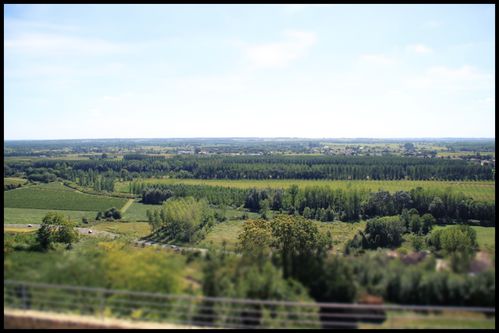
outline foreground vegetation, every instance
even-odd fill
[[[40,229],[4,227],[4,276],[9,279],[142,291],[205,296],[322,302],[342,302],[484,306],[495,307],[495,165],[490,161],[481,165],[469,151],[493,152],[490,143],[387,143],[382,148],[376,143],[366,143],[362,150],[343,143],[240,143],[215,142],[197,146],[188,147],[162,143],[147,148],[134,143],[85,143],[80,146],[47,142],[35,143],[36,149],[19,142],[8,148],[9,159],[4,165],[4,180],[11,185],[4,188],[4,224],[40,224]],[[427,314],[416,323],[411,316],[401,318],[390,312],[379,311],[376,322],[385,326],[425,327],[440,320],[438,314]],[[231,310],[242,318],[248,315],[235,308],[214,307],[199,303],[222,324]],[[304,313],[315,327],[326,327],[328,308]],[[257,154],[260,148],[266,154],[246,156],[202,156],[203,150],[227,153],[237,149]],[[453,153],[462,152],[465,157],[457,160],[440,161],[424,150]],[[261,307],[253,310],[260,322],[280,327]],[[143,303],[132,312],[137,319],[145,316],[149,306]],[[490,327],[490,323],[469,320],[463,327]],[[105,308],[105,313],[133,315],[114,308]],[[93,233],[76,233],[76,226],[92,229]],[[338,150],[355,152],[355,156],[337,155]],[[180,152],[193,148],[193,156],[180,156]],[[279,320],[290,321],[298,314],[288,314]],[[114,239],[101,237],[101,230],[114,235]],[[202,314],[201,306],[190,310]],[[44,151],[49,153],[47,158],[38,156]],[[277,146],[282,154],[271,153]],[[388,156],[376,156],[386,150]]]

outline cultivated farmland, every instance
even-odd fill
[[[112,207],[120,208],[126,203],[127,199],[104,196],[86,194],[72,190],[59,183],[53,183],[49,185],[40,185],[12,190],[5,192],[4,201],[4,207],[13,208],[32,208],[41,209],[64,210],[93,211],[102,211]]]
[[[143,204],[138,202],[134,201],[131,205],[126,211],[123,216],[123,220],[128,221],[147,221],[147,216],[146,214],[147,210],[154,211],[152,210],[159,209],[160,205]]]
[[[398,181],[350,180],[302,180],[298,179],[266,180],[243,180],[193,179],[151,178],[140,180],[147,184],[175,184],[198,185],[205,185],[229,187],[240,188],[287,188],[293,185],[297,185],[302,188],[308,186],[330,186],[331,188],[350,189],[367,189],[373,191],[377,191],[381,189],[393,192],[401,190],[408,191],[417,187],[422,187],[426,189],[430,189],[460,192],[477,200],[495,202],[495,181],[420,181],[402,180]],[[128,192],[130,182],[117,182],[115,186],[117,192]]]
[[[4,185],[17,185],[21,184],[22,185],[26,183],[27,181],[26,179],[14,177],[8,177],[4,178]]]
[[[42,222],[44,216],[49,212],[55,209],[38,209],[18,208],[14,208],[4,207],[4,224],[37,224]],[[59,212],[65,216],[69,217],[71,221],[80,222],[84,216],[89,220],[95,219],[97,212],[95,211],[82,211],[68,210],[64,210]]]

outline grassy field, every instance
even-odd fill
[[[228,220],[240,220],[242,215],[245,213],[248,215],[248,218],[252,219],[260,217],[260,214],[246,210],[242,210],[229,208],[225,208],[225,215]],[[215,208],[215,209],[218,213],[222,213],[223,210],[219,208]],[[272,216],[273,211],[270,211],[268,215]]]
[[[122,219],[126,221],[147,221],[147,217],[146,212],[148,210],[152,211],[161,207],[161,205],[157,205],[143,204],[136,201],[134,201],[124,214]]]
[[[243,220],[232,220],[215,225],[208,233],[205,238],[196,245],[200,247],[207,247],[222,248],[224,241],[226,244],[226,250],[234,250],[237,243],[237,238],[242,229]],[[363,221],[355,223],[337,222],[326,223],[314,221],[322,232],[331,232],[333,240],[333,251],[343,252],[344,246],[348,240],[352,239],[356,232],[365,228],[366,222]]]
[[[488,318],[482,313],[446,311],[439,314],[422,314],[409,311],[400,312],[398,311],[387,311],[387,320],[380,325],[376,324],[360,323],[359,328],[364,329],[376,329],[411,328],[417,329],[446,328],[475,329],[495,329],[495,317]]]
[[[5,207],[4,210],[4,224],[37,224],[41,223],[43,218],[47,213],[51,211],[55,211],[63,214],[68,217],[73,221],[77,222],[81,222],[83,216],[87,218],[87,219],[91,220],[95,219],[97,212],[95,211],[83,211],[63,210],[61,211],[46,209],[13,208]]]
[[[480,248],[484,250],[488,248],[492,248],[495,249],[495,227],[488,227],[472,226],[472,228],[476,231],[478,244],[479,244]]]
[[[302,188],[308,186],[330,186],[331,188],[352,189],[367,189],[374,191],[381,189],[393,192],[400,190],[408,191],[419,186],[427,189],[449,190],[457,192],[461,192],[478,200],[491,201],[495,201],[495,181],[413,181],[409,180],[393,181],[356,180],[352,181],[344,180],[302,180],[284,179],[280,180],[276,179],[272,180],[215,180],[193,179],[177,179],[166,178],[162,179],[144,179],[143,182],[151,184],[173,184],[204,185],[219,186],[239,188],[287,188],[295,184]],[[129,182],[117,182],[115,188],[117,192],[128,192]]]
[[[323,232],[330,232],[332,236],[333,240],[333,252],[338,252],[343,253],[346,242],[354,237],[358,230],[364,230],[366,225],[366,221],[362,221],[353,223],[342,222],[336,221],[338,222],[327,222],[329,223],[321,222],[316,222],[319,228]]]
[[[27,180],[23,178],[9,177],[4,177],[4,185],[12,185],[10,184],[16,185],[21,184],[21,185],[26,183],[27,181]]]
[[[227,250],[234,250],[237,243],[237,235],[241,232],[242,228],[243,220],[234,220],[217,224],[211,229],[203,240],[199,242],[196,246],[204,248],[211,248],[211,247],[219,249],[223,247],[225,241]]]
[[[127,199],[86,194],[70,189],[59,183],[53,183],[21,188],[5,192],[4,199],[4,207],[15,208],[30,208],[43,209],[66,210],[91,211],[103,211],[112,207],[120,208],[126,203]]]
[[[92,226],[92,229],[109,232],[121,235],[130,236],[134,238],[138,238],[143,237],[151,233],[151,228],[149,224],[144,222],[102,222]]]

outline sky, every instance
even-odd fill
[[[117,5],[4,5],[4,139],[154,138],[225,137],[379,138],[438,137],[495,137],[495,5],[142,5]]]

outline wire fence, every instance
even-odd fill
[[[4,308],[25,309],[127,319],[188,325],[227,328],[403,328],[495,328],[495,308],[403,305],[384,305],[298,302],[242,299],[161,294],[146,292],[137,292],[89,287],[72,286],[4,280]]]

